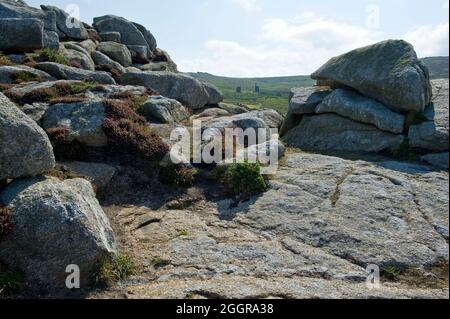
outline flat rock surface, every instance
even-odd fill
[[[417,267],[425,267],[448,262],[448,174],[435,172],[426,166],[396,162],[376,162],[354,161],[329,156],[290,152],[271,181],[271,190],[246,202],[234,205],[231,200],[208,201],[201,191],[194,188],[188,189],[183,200],[165,202],[158,193],[142,195],[139,204],[123,206],[108,205],[105,209],[125,250],[135,256],[142,266],[142,272],[128,281],[112,287],[105,291],[91,294],[91,298],[376,298],[448,298],[448,289],[441,287],[427,288],[401,283],[393,283],[383,279],[380,289],[369,290],[365,283],[367,265]]]

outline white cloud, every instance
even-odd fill
[[[261,8],[258,2],[258,0],[228,0],[231,2],[241,8],[247,11],[259,11]]]
[[[329,59],[345,52],[386,39],[386,35],[377,30],[321,16],[311,12],[306,12],[289,21],[281,19],[270,19],[264,23],[259,33],[254,39],[254,44],[246,45],[232,41],[212,40],[205,43],[205,53],[196,59],[178,61],[181,71],[202,71],[220,75],[238,77],[255,77],[309,74],[313,72]],[[449,47],[448,43],[449,31],[449,23],[445,22],[434,26],[418,26],[402,37],[412,43],[421,57],[440,55],[448,55]]]
[[[420,57],[439,56],[449,56],[449,24],[450,23],[446,22],[435,25],[429,25],[416,27],[405,35],[405,40],[413,44],[417,52]]]
[[[331,57],[361,46],[379,41],[379,33],[376,31],[320,17],[310,11],[297,17],[290,22],[282,19],[270,19],[262,26],[260,35],[256,36],[254,45],[243,45],[232,41],[210,40],[205,45],[206,51],[204,56],[191,60],[178,61],[182,71],[204,71],[220,75],[231,76],[265,76],[309,74],[319,67]]]

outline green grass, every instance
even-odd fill
[[[40,55],[40,58],[47,62],[54,62],[60,64],[66,65],[70,65],[69,61],[67,60],[63,54],[58,51],[53,49],[52,49],[47,48],[43,49]]]
[[[138,270],[138,268],[133,258],[127,255],[120,255],[120,254],[112,257],[103,259],[99,264],[97,273],[95,275],[95,282],[102,284],[109,285],[121,280],[127,279],[127,278],[136,274]]]
[[[294,87],[305,87],[314,85],[314,81],[308,76],[300,76],[257,78],[233,78],[216,76],[206,73],[191,73],[192,76],[200,80],[212,83],[220,89],[224,95],[224,102],[235,104],[244,104],[254,109],[267,108],[275,109],[281,113],[286,113],[288,105],[288,101],[290,89]],[[255,83],[260,87],[260,93],[255,93]],[[239,85],[242,90],[241,94],[236,93],[236,89]]]

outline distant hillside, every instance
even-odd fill
[[[268,78],[236,78],[217,76],[207,73],[197,73],[191,73],[192,76],[200,80],[209,82],[217,86],[224,94],[226,103],[242,103],[254,108],[260,108],[262,107],[275,109],[282,113],[286,113],[288,104],[289,90],[294,87],[312,86],[315,82],[308,76],[266,77]],[[422,59],[422,60],[429,69],[431,78],[433,79],[449,77],[449,57],[431,57]],[[237,87],[241,87],[241,93],[237,93]],[[255,86],[259,86],[259,93],[256,92]]]
[[[190,73],[197,79],[209,82],[217,86],[225,94],[225,102],[234,103],[242,103],[254,108],[260,108],[262,107],[275,109],[283,113],[287,111],[289,91],[292,87],[311,86],[315,82],[308,76],[270,77],[272,78],[233,78],[217,76],[206,73]],[[259,87],[259,93],[255,92],[255,86]],[[237,93],[237,87],[241,87],[241,93]]]
[[[449,57],[428,57],[430,58],[425,58],[421,59],[423,63],[427,66],[430,72],[430,75],[432,79],[446,78],[449,78]]]

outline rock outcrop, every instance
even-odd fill
[[[91,71],[52,62],[42,62],[36,64],[36,68],[49,74],[57,79],[66,80],[71,80],[90,81],[99,83],[104,84],[117,84],[113,78],[109,73],[100,71]]]
[[[12,267],[22,270],[33,284],[60,290],[66,289],[66,268],[70,265],[76,265],[80,268],[81,284],[86,285],[94,274],[95,268],[102,259],[116,252],[116,243],[108,220],[95,197],[92,187],[88,181],[81,179],[75,179],[62,181],[52,178],[35,178],[15,181],[0,193],[0,203],[9,209],[14,227],[8,237],[0,243],[0,258],[8,263]]]
[[[13,18],[1,19],[0,17],[0,50],[7,50],[23,52],[31,51],[41,49],[44,47],[44,43],[43,39],[44,33],[44,25],[42,21],[38,19],[30,18],[22,19],[24,18]]]
[[[222,101],[223,97],[221,93],[215,88],[211,86],[206,87],[203,83],[186,74],[167,72],[129,72],[122,75],[122,83],[126,85],[141,85],[152,89],[158,92],[162,95],[177,100],[183,104],[194,109],[202,108],[206,105],[216,104]]]
[[[52,168],[55,164],[55,160],[51,144],[45,132],[30,118],[21,111],[0,92],[0,180],[37,175]]]
[[[394,111],[407,113],[412,111],[421,112],[430,103],[432,95],[428,71],[424,65],[419,61],[412,45],[404,41],[389,40],[355,50],[343,55],[333,58],[318,70],[312,74],[312,78],[321,81],[326,81],[333,86],[343,85],[354,89],[366,96],[378,100]]]

